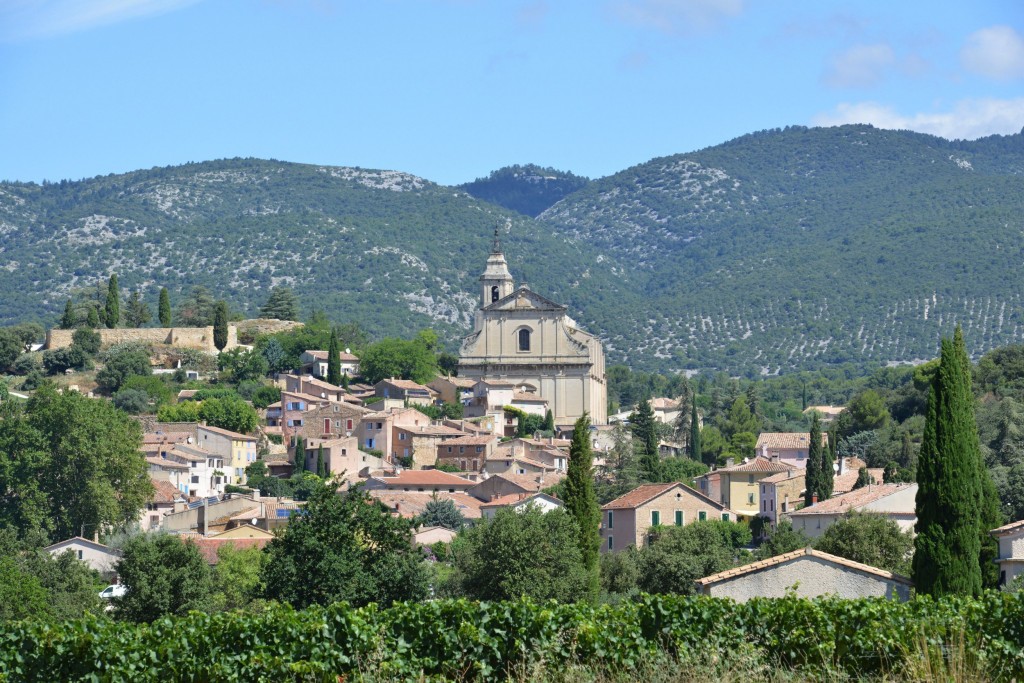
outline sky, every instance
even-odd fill
[[[854,122],[967,139],[1024,129],[1024,3],[1015,0],[836,2],[817,0],[0,0],[0,179],[26,181],[75,179],[218,158],[243,157],[403,171],[446,185],[470,181],[509,164],[534,163],[597,178],[658,157],[710,147],[747,133],[790,125],[835,125]]]

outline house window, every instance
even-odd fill
[[[781,510],[783,513],[788,512],[788,500],[783,502],[781,506]]]
[[[683,526],[684,522],[684,514],[682,510],[675,510],[675,526]]]
[[[479,460],[476,459],[472,460],[472,470],[476,471],[478,468],[478,461]]]
[[[399,440],[402,441],[406,440],[406,435],[403,431],[402,433],[399,433]]]
[[[324,433],[326,434],[330,434],[331,432],[331,421],[329,418],[325,418],[324,421]]]
[[[700,511],[699,514],[699,521],[706,521],[707,519],[707,515],[706,511]]]
[[[366,447],[370,449],[374,449],[374,439],[370,438],[369,438],[367,439],[366,440]]]
[[[752,485],[752,484],[756,483],[754,481],[754,476],[755,475],[751,474],[749,475],[748,476],[748,484]]]
[[[748,494],[748,505],[753,505],[754,503],[754,495],[755,494],[752,493]]]
[[[447,453],[449,453],[449,454],[453,452],[453,447],[449,446],[447,448]]]
[[[530,351],[530,338],[531,334],[529,329],[519,329],[517,334],[518,340],[518,350],[521,351]]]
[[[609,536],[607,540],[607,547],[608,551],[613,550],[613,537]]]
[[[476,451],[477,453],[481,453],[483,451],[483,447],[481,446],[476,446]]]
[[[722,517],[721,515],[723,521],[730,521],[730,518],[729,513],[722,513]]]
[[[462,454],[464,453],[464,446],[460,446],[459,449],[459,453]]]
[[[656,510],[651,510],[651,525],[654,526],[660,525],[660,511]]]
[[[613,529],[613,511],[609,510],[607,514],[607,528],[609,529]]]
[[[346,422],[346,429],[350,431],[353,430],[353,420],[349,418]]]
[[[82,551],[81,549],[77,551],[78,557],[79,560],[83,560],[83,549]]]

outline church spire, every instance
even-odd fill
[[[485,270],[479,279],[481,283],[481,309],[497,301],[512,292],[514,284],[505,259],[500,238],[500,228],[495,226],[492,246]]]

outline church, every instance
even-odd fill
[[[567,308],[534,292],[524,283],[515,288],[496,229],[494,241],[484,272],[479,278],[480,306],[476,313],[474,331],[463,339],[460,352],[459,375],[470,379],[514,383],[520,390],[536,394],[547,401],[557,425],[570,425],[586,411],[594,425],[607,424],[607,390],[603,347],[596,337],[580,329],[567,314]]]

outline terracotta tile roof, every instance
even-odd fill
[[[498,440],[497,435],[467,435],[443,441],[439,446],[464,446],[487,445]]]
[[[235,440],[256,441],[256,437],[243,434],[212,426],[205,425],[201,425],[197,428],[199,432],[206,431],[229,437]]]
[[[255,518],[258,519],[262,517],[261,507],[256,507],[245,510],[230,517],[230,521],[238,521],[247,522]]]
[[[481,501],[463,492],[448,493],[444,492],[431,493],[427,492],[411,492],[376,490],[368,490],[367,494],[383,503],[393,512],[404,518],[411,518],[422,514],[427,503],[435,497],[440,500],[451,500],[466,519],[479,519],[481,515],[480,511]]]
[[[1005,525],[989,531],[990,535],[997,536],[1001,536],[1011,534],[1020,531],[1024,531],[1024,520],[1020,520]]]
[[[849,469],[841,475],[835,474],[833,481],[833,497],[837,495],[852,492],[859,478],[859,468],[855,469]],[[884,468],[869,468],[868,472],[874,479],[877,484],[883,483],[884,475]]]
[[[803,412],[803,414],[809,414],[816,411],[820,413],[825,417],[832,420],[845,410],[845,406],[808,406]]]
[[[788,433],[762,432],[758,437],[756,448],[759,450],[763,448],[774,449],[805,449],[809,448],[810,440],[810,433]],[[827,444],[828,438],[827,432],[821,434],[823,445]]]
[[[912,581],[908,578],[891,572],[812,549],[808,547],[761,561],[717,573],[695,581],[700,586],[706,586],[749,574],[805,557],[811,557],[852,570],[873,575],[885,579],[912,586]]]
[[[442,425],[436,425],[428,424],[417,426],[396,426],[395,429],[399,431],[403,431],[413,435],[434,436],[450,436],[454,437],[467,436],[464,431]]]
[[[916,486],[916,484],[887,484],[867,486],[852,491],[817,503],[817,504],[790,513],[790,516],[822,514],[841,514],[854,510],[902,491]]]
[[[150,502],[159,503],[172,503],[178,499],[188,500],[188,496],[177,489],[173,484],[166,480],[158,480],[151,477],[151,481],[154,487],[154,495]]]
[[[715,472],[721,473],[744,472],[755,472],[776,473],[795,469],[795,466],[779,461],[774,461],[761,456],[757,456],[747,462],[729,467],[718,468]]]
[[[177,445],[169,451],[168,455],[176,457],[189,462],[204,462],[214,454],[207,452],[203,449],[192,447],[187,448],[182,445]]]
[[[729,510],[725,506],[694,489],[680,482],[653,484],[642,485],[602,506],[601,510],[634,509],[646,503],[678,486],[684,489],[689,493],[719,510]]]
[[[536,394],[517,390],[513,392],[512,401],[527,402],[547,403],[547,400]]]
[[[157,456],[149,456],[145,458],[148,465],[160,467],[164,469],[183,470],[188,470],[189,466],[183,463]]]
[[[486,508],[495,508],[518,504],[518,503],[531,500],[539,496],[544,496],[561,504],[564,502],[554,496],[550,496],[545,494],[539,493],[517,493],[499,497],[481,505],[481,509]]]
[[[400,379],[385,379],[378,384],[388,384],[400,389],[418,391],[429,393],[436,393],[433,389],[410,380]]]
[[[805,470],[798,468],[796,469],[780,472],[764,478],[760,480],[760,483],[765,484],[774,484],[779,483],[793,479],[805,477]]]
[[[215,565],[219,561],[217,553],[220,548],[226,545],[230,545],[239,550],[254,547],[263,549],[272,539],[264,538],[215,538],[191,537],[186,541],[196,545],[196,546],[208,564]]]
[[[650,399],[650,405],[653,410],[671,410],[679,408],[679,401],[669,398],[659,397]]]
[[[516,485],[529,492],[537,492],[555,485],[565,478],[566,474],[562,472],[554,471],[548,471],[543,473],[522,474],[524,475],[507,472],[499,474],[493,475],[484,482],[494,479],[502,479]]]
[[[394,476],[374,476],[373,478],[390,486],[474,486],[476,482],[439,470],[404,470]]]

